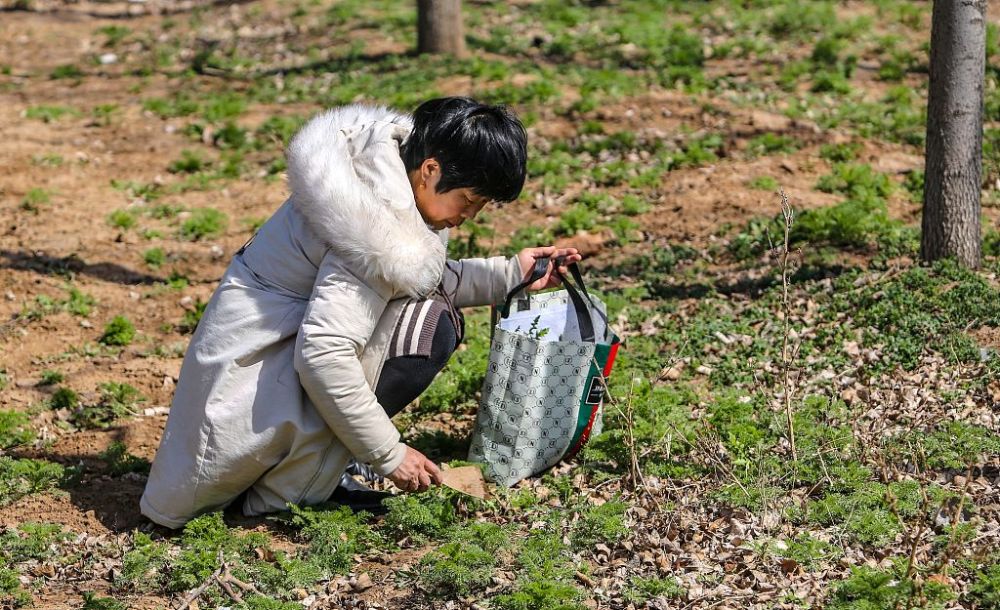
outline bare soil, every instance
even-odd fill
[[[232,255],[250,235],[242,221],[267,216],[287,197],[286,184],[249,177],[227,181],[221,189],[165,195],[158,203],[176,203],[188,208],[213,207],[229,215],[229,227],[222,236],[204,241],[180,241],[164,223],[164,237],[150,240],[111,227],[105,219],[115,209],[144,206],[110,184],[112,180],[162,183],[169,162],[180,157],[191,141],[177,130],[178,122],[158,118],[142,108],[141,99],[170,93],[171,83],[164,75],[130,76],[119,65],[95,66],[82,63],[98,44],[94,32],[103,26],[124,24],[139,32],[163,19],[155,14],[123,19],[96,16],[168,10],[158,3],[52,3],[38,5],[36,12],[8,11],[0,13],[0,63],[10,67],[10,74],[0,76],[0,363],[11,383],[0,395],[0,408],[31,412],[43,447],[18,453],[84,467],[83,480],[68,491],[29,496],[0,510],[0,525],[12,526],[28,521],[58,522],[79,535],[114,538],[135,528],[151,527],[137,511],[143,477],[107,477],[98,455],[117,439],[135,455],[152,460],[160,438],[188,336],[175,328],[195,300],[207,300]],[[676,92],[654,92],[608,105],[590,114],[612,132],[623,129],[659,131],[667,138],[702,129],[725,132],[730,155],[708,166],[666,173],[651,210],[637,218],[645,237],[642,242],[609,252],[600,236],[579,235],[562,242],[580,245],[596,265],[673,242],[707,246],[721,225],[741,226],[751,217],[779,212],[779,196],[748,188],[750,179],[768,175],[778,180],[796,208],[830,205],[840,198],[813,190],[818,178],[830,169],[817,155],[819,144],[849,139],[846,134],[822,131],[808,122],[796,122],[768,109],[735,108],[713,99],[718,111],[708,115],[690,96]],[[37,407],[51,395],[52,388],[37,385],[44,369],[59,369],[85,400],[94,396],[99,382],[126,381],[147,397],[138,415],[103,431],[73,431],[51,412]],[[85,319],[60,310],[28,323],[17,318],[40,295],[64,300],[70,277],[73,286],[97,299],[92,313]],[[544,224],[558,217],[559,207],[525,201],[490,213],[498,236],[531,224]],[[923,161],[910,147],[866,141],[860,160],[893,174],[923,167]],[[119,353],[109,350],[86,356],[71,353],[96,344],[105,324],[117,314],[126,314],[140,332],[137,340]],[[802,147],[795,152],[744,160],[738,152],[748,139],[765,131],[792,135]],[[74,607],[82,590],[107,590],[108,582],[69,581],[52,585],[35,600],[38,608]],[[238,122],[252,128],[275,114],[311,113],[320,107],[252,105]],[[60,104],[82,110],[81,116],[45,122],[25,118],[28,107]],[[536,137],[563,137],[577,130],[566,118],[544,117],[532,131]],[[36,186],[52,191],[51,201],[34,214],[21,210],[21,200]],[[891,214],[910,223],[917,221],[920,207],[897,195],[891,201]],[[64,64],[84,65],[85,77],[53,81],[43,76]],[[167,250],[170,262],[158,270],[143,264],[143,252],[156,245]],[[92,108],[113,103],[120,109],[109,125],[90,118]],[[391,605],[397,590],[375,586],[366,600]],[[181,291],[162,287],[172,270],[186,275],[192,283]],[[996,328],[974,333],[984,347],[1000,350]],[[459,78],[440,84],[446,93],[464,93],[470,85]],[[391,574],[384,565],[361,566],[377,582]],[[56,168],[36,161],[46,155],[59,155],[64,163]],[[164,604],[164,599],[139,599],[137,608]],[[986,208],[988,222],[998,223],[1000,208]],[[228,83],[206,77],[205,85],[223,90]],[[416,563],[420,553],[392,560]],[[174,345],[178,348],[159,356],[154,350]],[[739,70],[739,65],[724,65],[718,69]]]

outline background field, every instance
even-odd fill
[[[661,0],[465,2],[469,59],[415,57],[415,3],[402,0],[258,0],[234,3],[0,0],[0,504],[0,594],[9,606],[112,608],[176,607],[201,585],[200,607],[495,608],[1000,608],[1000,233],[1000,11],[991,6],[986,83],[983,210],[987,259],[981,272],[916,264],[922,188],[930,3],[917,1]],[[283,147],[304,119],[329,106],[364,100],[410,110],[424,99],[454,93],[512,105],[530,128],[530,178],[519,202],[484,213],[451,240],[453,256],[505,253],[553,241],[577,245],[626,342],[612,381],[604,433],[575,461],[483,503],[438,490],[397,498],[385,519],[359,518],[330,508],[250,521],[233,513],[201,517],[180,534],[153,527],[138,514],[138,500],[163,427],[187,340],[230,257],[285,198]],[[440,462],[464,458],[487,354],[488,311],[471,311],[468,343],[423,398],[398,419],[407,441]],[[785,261],[779,187],[796,212]]]

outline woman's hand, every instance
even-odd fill
[[[439,484],[443,482],[441,472],[437,465],[420,452],[406,445],[406,455],[402,463],[392,472],[386,476],[400,489],[409,492],[427,490],[431,483]]]
[[[559,279],[553,273],[553,261],[559,257],[565,257],[563,266],[559,267],[559,272],[565,275],[569,273],[566,265],[582,260],[581,256],[576,248],[557,248],[553,246],[526,248],[519,252],[517,256],[520,265],[524,280],[529,279],[537,258],[550,257],[550,263],[545,275],[541,278],[527,287],[526,291],[535,291],[553,287],[559,285]]]

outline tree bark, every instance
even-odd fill
[[[418,53],[448,54],[458,57],[466,55],[466,50],[461,11],[461,0],[417,0],[418,16]]]
[[[935,0],[933,4],[926,148],[924,205],[922,219],[921,256],[925,262],[951,256],[967,267],[977,268],[981,261],[980,195],[981,189],[983,94],[985,62],[985,22],[986,0]]]

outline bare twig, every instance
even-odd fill
[[[793,211],[782,188],[779,192],[781,199],[781,211],[784,222],[783,245],[781,259],[782,283],[783,336],[782,347],[782,379],[784,406],[788,430],[788,438],[793,462],[798,463],[795,439],[793,413],[791,397],[792,391],[789,372],[790,367],[789,344],[790,320],[790,310],[788,294],[788,266],[790,235],[793,222]]]

